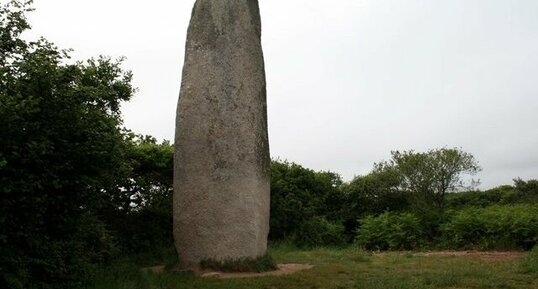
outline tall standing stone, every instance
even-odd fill
[[[267,127],[266,87],[263,54],[261,44],[261,27],[258,0],[196,0],[187,36],[186,53],[176,123],[174,181],[174,237],[182,268],[195,269],[204,258],[221,260],[258,257],[266,253],[269,226],[270,186],[270,162]]]

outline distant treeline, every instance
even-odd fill
[[[446,193],[441,208],[436,200],[429,203],[417,200],[417,196],[414,192],[406,191],[393,179],[378,171],[362,176],[357,177],[348,183],[343,183],[338,175],[330,172],[315,172],[292,163],[274,161],[272,165],[271,240],[291,242],[299,246],[343,245],[353,243],[370,250],[405,250],[429,248],[470,249],[531,249],[538,242],[538,180],[524,181],[516,178],[513,186],[503,186],[485,191],[474,190],[457,193]]]

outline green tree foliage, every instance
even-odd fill
[[[123,165],[118,171],[120,172],[111,183],[111,185],[103,196],[110,198],[104,201],[104,205],[109,205],[111,210],[116,210],[127,213],[140,210],[140,208],[166,206],[171,209],[171,200],[173,181],[173,147],[167,140],[159,144],[155,138],[148,136],[140,136],[130,132],[125,134],[123,149]]]
[[[398,176],[399,180],[399,189],[407,193],[413,206],[419,209],[432,208],[443,209],[445,198],[447,194],[471,188],[477,184],[474,180],[469,183],[465,183],[464,174],[473,175],[480,171],[478,163],[472,155],[456,148],[451,149],[445,148],[427,151],[429,152],[419,153],[412,151],[393,151],[391,159],[388,161],[382,162],[375,165],[374,172],[392,172]]]
[[[44,39],[28,42],[20,37],[21,33],[30,28],[24,14],[30,10],[30,1],[23,2],[14,0],[9,2],[0,8],[0,189],[1,200],[0,209],[0,271],[2,288],[31,288],[64,287],[69,283],[74,284],[87,272],[89,264],[95,261],[94,252],[106,247],[107,235],[103,225],[95,216],[96,206],[105,189],[113,185],[119,168],[123,166],[124,146],[124,136],[119,127],[121,123],[119,107],[121,102],[129,100],[135,91],[131,84],[131,74],[121,69],[121,62],[102,57],[84,62],[68,62],[68,51],[60,50]]]
[[[172,244],[172,205],[173,183],[173,147],[167,140],[159,144],[155,138],[147,136],[143,137],[130,133],[125,141],[124,166],[119,176],[108,191],[102,196],[106,198],[102,203],[100,210],[100,216],[107,224],[119,243],[121,249],[127,253],[133,253],[146,252]]]
[[[371,173],[365,176],[357,176],[351,182],[343,184],[341,188],[345,198],[345,206],[340,210],[343,210],[344,222],[347,234],[354,235],[357,228],[359,219],[368,215],[377,215],[389,211],[399,211],[407,209],[409,206],[406,196],[399,188],[399,176],[392,170],[384,170]]]
[[[303,228],[307,222],[316,217],[321,217],[331,222],[339,222],[341,217],[341,210],[343,199],[341,192],[339,188],[342,183],[340,176],[334,173],[328,172],[316,172],[293,163],[285,162],[273,161],[271,168],[272,172],[271,187],[271,224],[270,239],[274,240],[293,239]]]
[[[295,236],[294,240],[295,244],[306,247],[327,246],[341,246],[347,243],[344,227],[342,224],[329,221],[323,217],[316,216],[311,219],[304,221]]]
[[[512,203],[516,201],[517,197],[514,187],[509,185],[504,185],[485,191],[468,191],[462,192],[455,194],[450,194],[446,196],[446,208],[455,209],[459,209],[470,206],[475,207],[485,207],[490,206],[496,204],[508,204]]]
[[[519,178],[514,180],[514,186],[505,185],[484,191],[469,191],[456,194],[450,194],[446,196],[446,208],[459,209],[467,207],[487,207],[493,205],[524,204],[531,204],[538,203],[538,180],[531,180],[525,181]]]
[[[519,178],[518,178],[514,180],[514,185],[517,196],[516,200],[517,199],[523,201],[521,202],[530,203],[537,203],[538,201],[538,180],[532,179],[534,180],[531,180],[525,181]]]

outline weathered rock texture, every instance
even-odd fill
[[[198,0],[194,7],[187,38],[185,63],[177,113],[175,147],[174,188],[174,234],[176,246],[182,267],[193,269],[197,267],[201,260],[210,258],[219,260],[258,257],[266,253],[269,226],[270,184],[270,162],[267,129],[266,96],[266,87],[263,56],[261,44],[261,29],[258,0]]]

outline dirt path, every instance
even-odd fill
[[[214,272],[207,272],[195,273],[204,278],[216,278],[225,279],[248,278],[268,276],[279,276],[292,274],[301,271],[310,269],[314,267],[313,265],[305,264],[279,264],[277,270],[268,272],[256,273],[236,273]],[[161,273],[165,272],[165,266],[161,265],[158,266],[142,268],[142,271],[156,273]]]
[[[524,252],[508,251],[510,252],[499,252],[493,251],[489,252],[469,251],[440,251],[438,252],[434,252],[414,253],[413,256],[450,256],[465,257],[476,258],[481,260],[490,261],[498,261],[513,260],[524,257],[528,254]]]
[[[315,266],[307,264],[279,264],[277,270],[268,272],[258,273],[235,273],[213,272],[209,272],[201,274],[201,277],[211,277],[223,279],[250,278],[256,277],[271,276],[279,276],[292,274],[301,271],[311,269]]]

